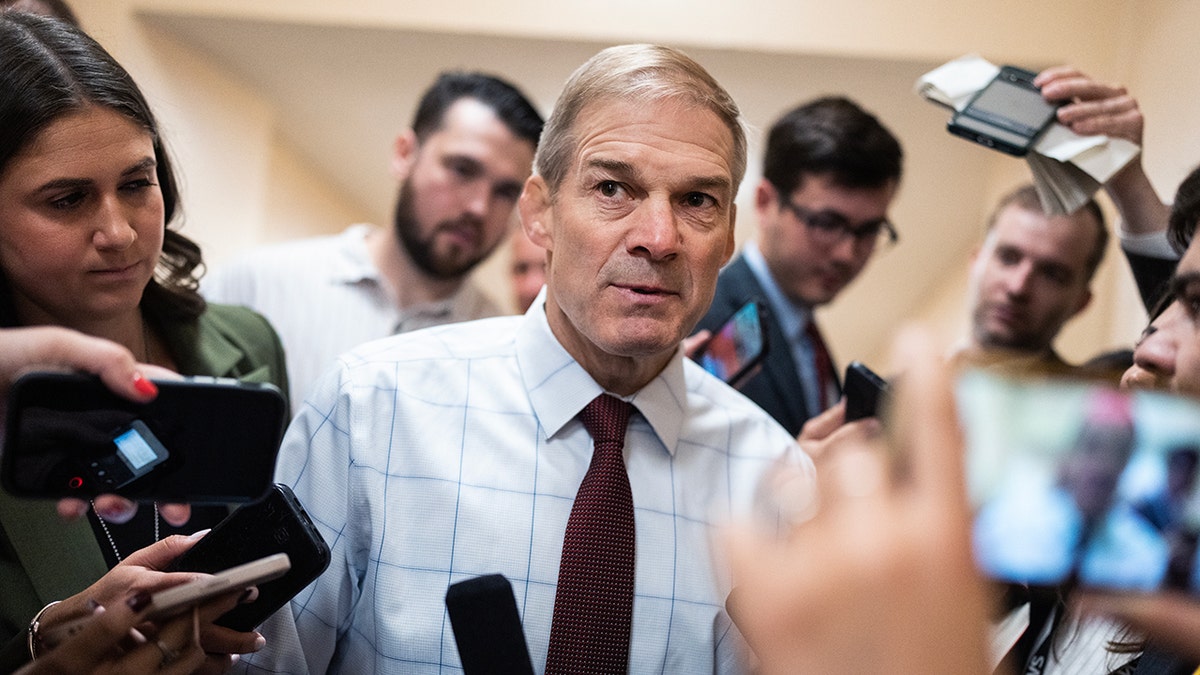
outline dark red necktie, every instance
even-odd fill
[[[627,673],[634,586],[635,534],[632,494],[622,453],[627,423],[634,406],[605,393],[590,402],[581,413],[582,422],[594,440],[594,452],[587,472],[580,486],[567,523],[552,622],[545,675]]]
[[[810,318],[805,329],[805,333],[811,345],[814,359],[814,368],[816,373],[818,385],[818,402],[820,406],[818,413],[828,409],[832,403],[831,398],[832,384],[835,380],[833,363],[821,334],[814,320]]]

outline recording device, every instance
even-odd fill
[[[292,566],[283,577],[258,585],[259,595],[255,601],[237,606],[217,619],[216,624],[241,631],[253,630],[273,613],[282,607],[320,575],[329,565],[331,558],[330,549],[290,488],[282,484],[275,484],[261,499],[238,508],[168,567],[168,571],[211,572],[277,553],[287,553]]]
[[[976,561],[985,574],[999,581],[1037,586],[1054,586],[1066,583],[1107,590],[1151,592],[1167,588],[1200,594],[1200,402],[1157,392],[1124,392],[1087,382],[1009,379],[976,370],[963,375],[957,383],[957,400],[967,445],[966,464],[968,493],[974,508],[973,542]]]
[[[766,354],[767,346],[765,309],[759,302],[750,302],[740,308],[705,340],[696,350],[692,357],[707,371],[736,388],[756,372]]]
[[[1024,156],[1054,119],[1058,105],[1044,100],[1040,90],[1033,83],[1036,73],[1012,66],[1003,66],[995,78],[969,100],[966,106],[951,117],[947,127],[949,132],[1014,156]]]
[[[149,403],[132,402],[113,393],[95,376],[74,373],[40,372],[25,374],[10,389],[0,481],[15,496],[35,498],[90,497],[103,493],[117,493],[132,499],[203,503],[245,502],[258,497],[269,487],[288,411],[280,391],[272,385],[208,378],[156,381],[158,396]]]
[[[453,584],[448,589],[445,600],[463,669],[464,675],[530,675],[534,673],[511,585],[503,575],[494,574],[473,578]]]
[[[878,409],[888,390],[888,382],[859,361],[853,361],[847,367],[844,378],[843,391],[846,399],[845,414],[845,423],[869,417],[877,417]]]
[[[287,554],[279,553],[259,559],[153,593],[144,618],[149,621],[159,621],[170,618],[195,606],[204,604],[230,592],[256,586],[278,578],[290,569],[290,562]],[[89,615],[63,624],[41,634],[42,643],[48,648],[52,648],[81,630],[93,616]]]
[[[234,590],[247,588],[279,578],[291,568],[288,554],[279,553],[236,566],[207,577],[173,587],[153,594],[146,618],[152,620],[168,618],[195,605],[201,604]]]

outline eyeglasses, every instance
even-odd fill
[[[848,236],[854,238],[856,245],[863,245],[868,242],[877,243],[882,240],[889,245],[897,244],[899,238],[897,230],[885,217],[853,228],[846,218],[836,212],[824,211],[812,211],[790,201],[781,201],[781,205],[788,210],[809,229],[810,234],[817,243],[823,246],[835,246]]]

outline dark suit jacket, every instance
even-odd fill
[[[1145,307],[1152,317],[1160,299],[1164,296],[1171,278],[1177,265],[1178,261],[1146,256],[1123,251],[1125,255],[1136,282]]]
[[[803,390],[787,338],[771,315],[766,296],[743,257],[739,254],[720,273],[714,299],[708,312],[700,321],[698,329],[712,330],[718,327],[743,305],[752,300],[758,300],[768,312],[766,319],[767,333],[767,351],[761,371],[745,382],[739,390],[761,407],[794,436],[798,433],[804,422],[815,414],[806,407]]]

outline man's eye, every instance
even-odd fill
[[[996,252],[997,260],[1006,265],[1016,265],[1020,260],[1020,254],[1010,249],[1001,249]]]
[[[602,181],[597,185],[597,189],[600,193],[602,195],[606,197],[615,197],[620,193],[621,189],[620,184],[614,181]]]
[[[1071,276],[1069,272],[1065,270],[1056,269],[1046,270],[1045,276],[1052,282],[1058,285],[1067,286],[1071,280]]]
[[[522,190],[522,186],[510,187],[503,187],[495,190],[494,194],[497,199],[515,203],[520,196]]]
[[[838,217],[820,213],[812,215],[807,222],[809,226],[822,231],[833,232],[845,229],[846,226],[844,220]]]
[[[472,179],[480,174],[480,168],[476,163],[465,161],[449,161],[448,166],[449,170],[455,174],[461,179]]]
[[[884,226],[882,222],[876,222],[863,225],[853,231],[854,236],[858,239],[865,240],[874,239],[878,237]]]
[[[1200,294],[1186,294],[1178,298],[1189,317],[1194,319],[1200,316]]]
[[[684,202],[687,206],[695,208],[703,208],[715,206],[717,203],[716,199],[707,194],[698,192],[693,192],[687,194],[684,198]]]

